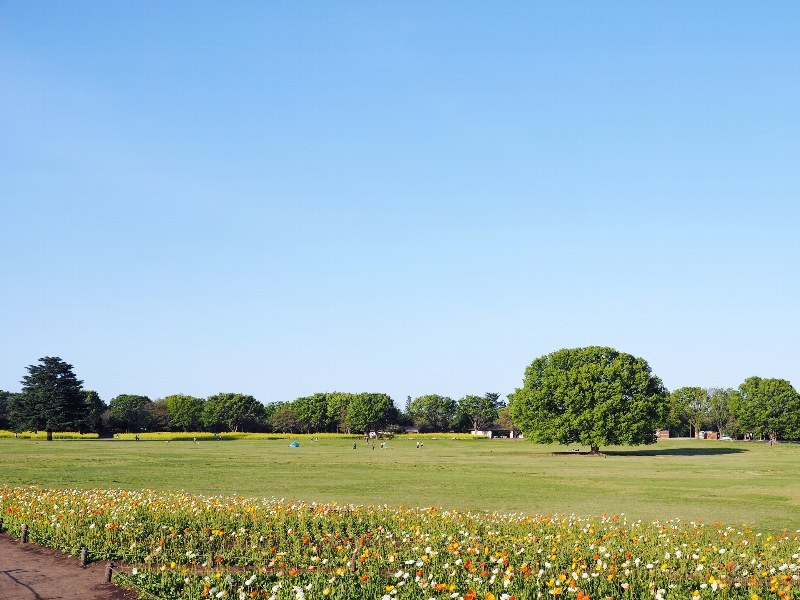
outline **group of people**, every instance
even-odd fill
[[[381,450],[382,449],[388,449],[388,446],[386,441],[382,441],[380,445]],[[416,444],[416,448],[423,448],[425,443],[418,441],[417,440]],[[353,441],[352,449],[355,450],[357,449],[357,443]],[[374,451],[375,447],[375,443],[376,442],[372,441],[372,448]]]

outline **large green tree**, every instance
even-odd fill
[[[500,399],[500,394],[496,393],[486,393],[484,396],[468,395],[458,400],[458,413],[464,418],[468,420],[473,431],[483,429],[497,420],[498,416],[498,411],[505,405]]]
[[[512,418],[526,436],[539,443],[578,443],[589,446],[596,455],[601,446],[651,444],[656,442],[655,429],[664,421],[667,410],[667,393],[660,379],[652,374],[646,360],[606,347],[595,347],[563,349],[538,358],[526,369],[522,386],[509,396]]]
[[[243,431],[257,431],[265,428],[266,408],[251,395],[232,393],[221,393],[207,398],[203,408],[202,419],[204,425],[211,431],[218,432],[224,429],[232,432]]]
[[[121,430],[127,432],[142,432],[150,429],[153,423],[152,406],[153,403],[149,397],[143,395],[129,394],[121,394],[111,399],[109,406],[109,410],[111,417],[111,425],[116,430]]]
[[[164,398],[164,403],[168,414],[170,426],[173,429],[185,432],[196,431],[200,430],[204,400],[193,396],[180,394],[174,394]]]
[[[27,366],[28,374],[21,379],[23,387],[21,393],[11,397],[11,426],[14,431],[35,430],[42,430],[46,432],[47,440],[52,440],[53,431],[62,430],[78,430],[85,413],[85,395],[82,388],[82,381],[75,376],[72,365],[68,364],[58,357],[44,357],[39,359],[39,364]]]
[[[771,439],[781,439],[796,440],[800,439],[800,395],[786,379],[764,379],[757,377],[749,377],[739,387],[739,393],[731,397],[731,408],[738,420],[743,431]]]
[[[449,431],[456,418],[457,412],[457,404],[452,398],[433,394],[429,394],[415,398],[410,404],[409,408],[410,416],[416,426],[423,430],[439,432]]]
[[[731,434],[736,432],[738,428],[738,423],[733,413],[732,406],[735,401],[736,391],[731,389],[719,388],[712,388],[708,390],[709,406],[708,418],[719,434]]]
[[[698,432],[709,419],[709,393],[705,388],[694,386],[687,386],[673,390],[670,394],[670,418],[673,423],[687,423],[690,437],[697,437]]]
[[[332,428],[336,427],[336,432],[350,433],[347,419],[349,406],[356,394],[337,392],[332,392],[327,395],[327,415]]]
[[[397,412],[392,400],[387,394],[379,393],[361,393],[353,396],[348,406],[347,425],[350,431],[357,432],[366,432],[382,428],[397,417]]]
[[[327,394],[323,393],[317,393],[311,396],[298,398],[292,402],[291,406],[294,413],[300,422],[300,426],[304,432],[309,433],[313,432],[315,433],[325,431],[329,422],[327,407]]]

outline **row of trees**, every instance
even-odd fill
[[[784,379],[749,377],[736,389],[685,387],[673,391],[669,398],[669,416],[666,426],[677,435],[696,436],[699,431],[713,431],[729,435],[752,435],[762,438],[796,440],[800,439],[800,396],[789,382]]]
[[[749,377],[736,390],[712,388],[684,387],[669,393],[644,359],[606,347],[588,347],[560,350],[536,359],[526,370],[522,386],[509,396],[511,417],[527,436],[544,443],[579,443],[590,446],[597,453],[600,446],[623,444],[633,445],[655,443],[657,429],[668,428],[679,434],[692,435],[703,427],[730,434],[751,435],[756,438],[800,440],[800,396],[787,380]]]
[[[760,438],[800,440],[800,396],[787,380],[750,377],[736,389],[685,387],[669,393],[644,360],[603,346],[560,350],[538,358],[526,369],[523,386],[510,395],[507,408],[498,394],[468,395],[456,401],[446,396],[428,395],[407,399],[404,411],[399,410],[387,393],[321,393],[264,406],[251,395],[224,392],[204,399],[178,394],[154,401],[144,395],[122,394],[105,404],[94,391],[85,391],[70,366],[58,357],[47,357],[28,367],[21,393],[0,392],[0,429],[46,431],[49,440],[56,429],[109,434],[116,431],[273,431],[286,433],[359,432],[415,426],[423,431],[463,431],[485,428],[493,424],[518,429],[540,442],[581,443],[593,448],[613,444],[643,444],[655,442],[655,429],[669,429],[673,435],[693,435],[702,428],[732,435],[748,434]]]
[[[405,412],[398,410],[391,398],[384,393],[320,393],[286,402],[263,404],[250,395],[235,393],[220,393],[204,399],[178,393],[155,401],[144,395],[124,394],[113,397],[107,405],[94,391],[85,391],[73,371],[73,367],[57,357],[44,357],[35,365],[28,366],[21,393],[0,392],[0,429],[46,431],[50,440],[55,430],[72,430],[110,434],[114,432],[173,431],[273,431],[285,433],[358,432],[415,425],[422,430],[435,431],[465,430],[484,427],[495,421],[503,405],[499,394],[489,393],[482,396],[469,395],[457,401],[445,396],[427,395],[407,400]]]

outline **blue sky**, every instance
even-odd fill
[[[604,344],[645,358],[670,389],[686,385],[735,387],[750,375],[785,378],[799,387],[800,209],[800,5],[794,2],[701,3],[693,2],[346,2],[7,2],[0,3],[0,311],[0,389],[18,390],[26,366],[47,355],[61,356],[106,401],[120,393],[209,395],[223,391],[247,392],[266,403],[323,391],[387,391],[401,407],[407,395],[513,392],[533,358],[561,348]]]

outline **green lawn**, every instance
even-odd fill
[[[416,449],[414,438],[389,441],[387,450],[373,449],[361,440],[353,451],[351,439],[326,437],[315,443],[299,437],[300,448],[289,448],[287,439],[204,441],[57,440],[50,442],[30,440],[0,439],[0,481],[6,484],[66,487],[185,490],[193,493],[256,496],[345,503],[451,507],[504,512],[579,514],[584,516],[624,513],[637,519],[674,518],[711,522],[746,523],[765,529],[800,529],[800,445],[689,440],[660,442],[655,446],[632,448],[605,448],[603,458],[573,452],[572,447],[536,445],[522,440],[472,440],[426,439],[424,449]]]

